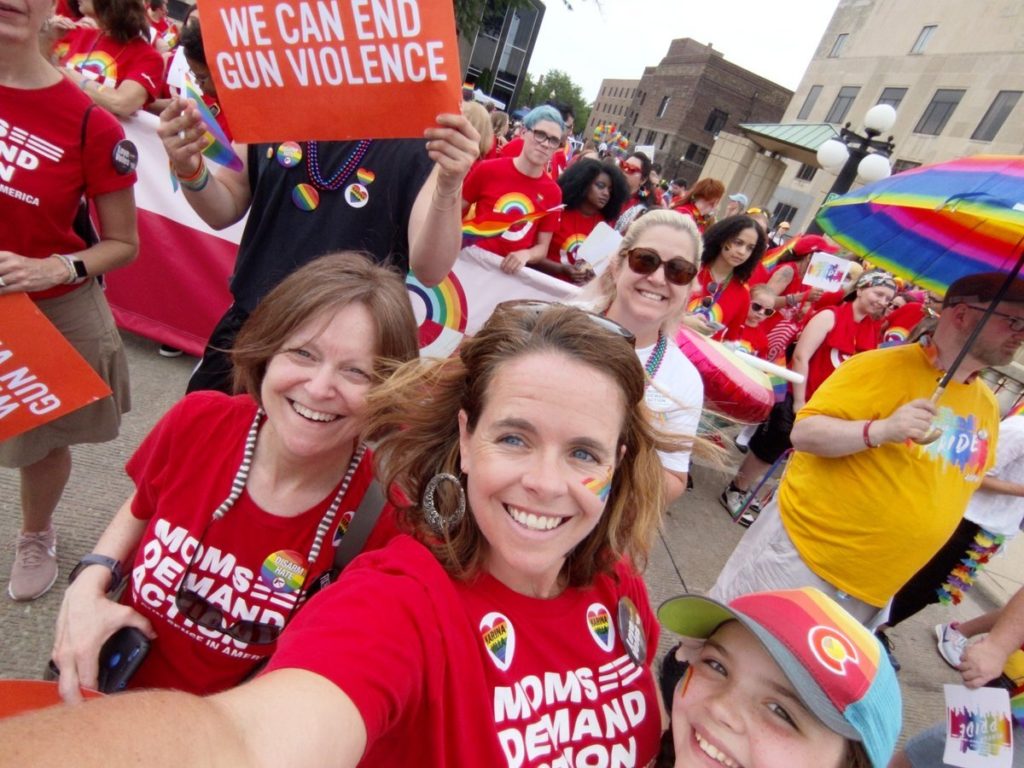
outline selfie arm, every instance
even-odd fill
[[[146,765],[155,768],[179,768],[184,763],[197,768],[243,765],[255,768],[354,768],[365,750],[366,734],[361,716],[352,701],[332,683],[312,673],[296,670],[277,670],[231,691],[207,699],[178,692],[152,691],[122,694],[72,707],[55,707],[0,721],[0,768],[33,768],[57,765],[73,765],[77,768],[108,768],[112,765]]]

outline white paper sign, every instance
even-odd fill
[[[811,288],[818,288],[825,292],[840,290],[852,264],[849,260],[821,252],[815,252],[803,278],[803,284]]]
[[[599,222],[580,246],[576,254],[577,260],[581,259],[588,262],[598,276],[602,274],[609,262],[611,256],[617,252],[623,238],[615,229],[604,222]]]
[[[1011,768],[1013,753],[1012,722],[1009,695],[1004,688],[983,688],[972,690],[960,685],[945,684],[944,688],[946,707],[946,736],[943,760],[946,764],[966,768]]]

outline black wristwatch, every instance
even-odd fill
[[[75,257],[71,257],[71,261],[75,271],[76,276],[76,280],[81,281],[87,279],[89,276],[85,262],[81,259]]]
[[[109,594],[117,590],[120,586],[123,580],[123,576],[121,563],[113,558],[100,554],[92,553],[82,558],[71,571],[68,578],[68,584],[73,583],[82,570],[93,565],[99,565],[109,569],[111,575],[111,579],[106,592]]]

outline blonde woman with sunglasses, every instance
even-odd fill
[[[662,209],[649,211],[630,226],[609,266],[600,278],[586,287],[579,297],[584,305],[618,322],[636,336],[636,353],[644,367],[648,383],[645,395],[648,408],[654,413],[658,422],[666,431],[690,440],[695,436],[703,401],[703,383],[696,369],[675,344],[674,338],[690,294],[691,284],[697,272],[697,255],[701,249],[701,239],[693,220],[676,212]],[[667,501],[676,500],[686,489],[691,449],[687,446],[677,451],[660,453]]]

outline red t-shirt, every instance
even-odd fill
[[[67,68],[89,72],[98,76],[98,82],[109,87],[115,87],[128,79],[137,82],[148,92],[147,103],[158,97],[162,88],[164,73],[164,59],[149,42],[140,37],[126,43],[120,43],[97,29],[88,27],[77,27],[65,36],[55,49],[61,64]]]
[[[852,302],[845,302],[822,310],[820,312],[832,312],[835,316],[835,325],[809,360],[805,397],[808,402],[816,390],[839,366],[842,362],[857,353],[878,348],[880,336],[880,322],[868,315],[858,322],[854,319]]]
[[[767,360],[769,345],[767,335],[763,328],[763,320],[762,323],[756,326],[751,326],[744,323],[741,327],[735,339],[743,349],[760,358]]]
[[[237,686],[275,645],[248,645],[185,619],[176,609],[175,596],[200,538],[202,548],[187,577],[191,587],[224,612],[228,626],[244,618],[283,626],[303,588],[331,567],[335,551],[372,478],[372,461],[369,450],[356,470],[312,569],[305,566],[316,531],[338,488],[310,509],[294,517],[279,517],[259,507],[245,490],[221,520],[211,523],[213,513],[228,495],[243,454],[245,440],[257,407],[248,395],[230,397],[216,391],[188,394],[159,421],[126,465],[137,490],[130,509],[136,518],[149,521],[130,569],[130,586],[121,599],[148,618],[158,634],[143,665],[130,682],[131,687],[177,688],[202,695]],[[382,546],[395,531],[386,511],[363,550]]]
[[[750,296],[748,288],[733,276],[725,282],[724,287],[719,285],[714,293],[707,289],[713,281],[709,269],[705,266],[700,269],[692,288],[688,311],[704,315],[710,319],[727,327],[711,335],[714,340],[732,340],[738,338],[740,330],[745,323],[749,313],[750,303]],[[702,301],[709,296],[714,300],[710,307],[704,307]]]
[[[368,743],[359,768],[476,766],[530,768],[558,765],[594,765],[647,766],[657,753],[661,728],[654,683],[649,667],[657,650],[658,629],[642,578],[632,569],[621,563],[613,576],[602,576],[586,589],[570,588],[552,600],[533,599],[513,591],[486,573],[468,582],[454,582],[427,549],[408,536],[398,536],[383,550],[359,556],[338,582],[313,599],[281,638],[267,671],[286,668],[306,669],[335,683],[352,699],[364,719]],[[619,600],[629,597],[640,617],[633,630],[647,642],[642,665],[634,664],[624,650],[618,615]]]
[[[909,302],[903,306],[893,311],[883,322],[885,326],[881,346],[891,346],[901,344],[906,342],[910,334],[917,325],[925,316],[925,307],[923,303],[917,302]]]
[[[600,214],[586,215],[577,210],[562,210],[558,228],[552,238],[547,257],[552,262],[571,266],[577,262],[576,253],[586,238],[603,219]]]
[[[0,248],[30,258],[46,258],[56,253],[71,254],[82,250],[86,244],[73,230],[73,223],[82,196],[93,198],[134,186],[136,172],[119,173],[113,162],[115,146],[124,139],[124,132],[117,120],[105,110],[93,107],[92,100],[64,77],[56,84],[42,89],[24,90],[0,86],[0,148],[6,148],[0,155]],[[65,294],[76,289],[76,285],[61,285],[47,290],[29,294],[32,299],[48,298]],[[82,140],[83,121],[86,127],[84,146]]]
[[[498,152],[498,156],[502,158],[513,158],[517,157],[521,154],[525,141],[521,135],[515,137],[508,141],[504,147]]]
[[[527,176],[516,168],[513,159],[500,158],[475,164],[465,179],[462,196],[465,201],[476,206],[471,225],[515,221],[535,212],[546,211],[561,205],[562,195],[560,187],[545,174],[535,178]],[[501,256],[534,246],[539,232],[555,232],[559,225],[559,211],[553,211],[537,220],[519,223],[499,235],[482,238],[474,244]]]
[[[705,231],[711,222],[710,217],[705,216],[700,212],[695,203],[689,202],[674,208],[673,210],[688,216],[694,220],[700,233],[703,235]]]

